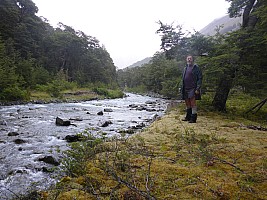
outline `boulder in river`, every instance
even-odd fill
[[[110,121],[106,121],[100,126],[102,127],[106,127],[110,124],[112,124],[112,122]]]
[[[58,117],[56,119],[56,125],[61,126],[70,126],[71,124],[72,123],[68,120],[64,120]]]
[[[20,134],[16,132],[10,132],[9,131],[8,136],[18,136]]]
[[[14,142],[16,144],[21,144],[26,143],[26,141],[22,139],[15,139]]]
[[[70,143],[73,142],[81,141],[82,138],[80,136],[76,135],[67,135],[65,138],[66,141]]]
[[[42,161],[48,164],[51,164],[57,166],[60,164],[58,160],[53,157],[54,156],[48,155],[50,156],[45,156],[38,159],[38,161]]]
[[[103,115],[103,111],[101,111],[96,114],[98,115]]]

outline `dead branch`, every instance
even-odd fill
[[[219,158],[217,157],[213,157],[213,160],[215,160],[219,161],[224,164],[227,164],[233,167],[239,171],[243,173],[245,172],[240,168],[235,165],[234,164],[227,161]]]
[[[120,177],[112,170],[109,168],[107,172],[110,175],[114,178],[117,182],[122,184],[129,188],[129,189],[146,198],[147,199],[152,200],[156,200],[156,198],[148,193],[144,191],[140,190],[136,187],[130,183],[124,180]]]
[[[260,110],[263,105],[267,102],[267,98],[266,98],[260,102],[244,113],[246,114],[250,112],[251,112],[258,107],[258,109],[254,112],[256,113]]]

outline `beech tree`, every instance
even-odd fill
[[[66,78],[66,81],[79,83],[82,86],[100,82],[107,85],[116,85],[116,68],[109,54],[105,48],[101,46],[99,40],[95,37],[88,35],[81,31],[78,31],[67,25],[60,23],[54,29],[45,18],[41,18],[36,15],[38,8],[32,0],[0,0],[0,36],[2,39],[1,45],[5,56],[0,57],[0,77],[7,77],[8,73],[15,82],[21,91],[36,88],[36,84],[49,84],[53,83],[53,79],[56,79],[58,73],[63,73]],[[1,93],[4,89],[4,86],[9,84],[1,84],[0,99],[1,101]]]

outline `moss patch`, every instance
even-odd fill
[[[87,159],[87,166],[85,172],[78,174],[69,181],[77,183],[73,185],[68,182],[61,181],[61,184],[69,187],[68,191],[60,191],[60,197],[68,199],[70,197],[79,199],[86,198],[90,199],[93,193],[94,198],[98,197],[102,199],[144,199],[149,198],[164,199],[266,199],[267,193],[267,148],[266,131],[253,130],[248,128],[243,124],[253,124],[252,121],[241,119],[230,120],[226,117],[218,114],[199,113],[197,124],[190,124],[181,120],[184,116],[179,109],[175,109],[155,122],[146,130],[131,137],[104,143],[99,146],[94,147],[94,156]],[[46,199],[52,198],[52,193]]]

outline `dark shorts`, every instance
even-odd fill
[[[195,95],[195,89],[194,88],[192,89],[185,89],[184,98],[187,99],[193,98]]]

